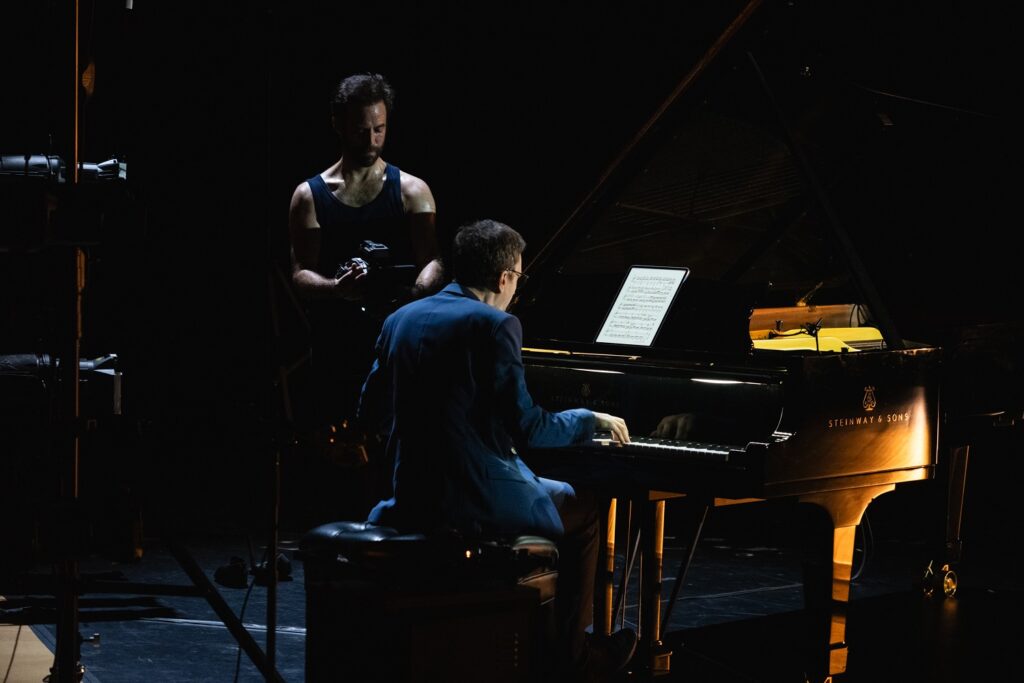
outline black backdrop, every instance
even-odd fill
[[[286,297],[268,295],[268,276],[287,259],[286,212],[293,187],[338,157],[326,102],[339,77],[363,70],[386,74],[398,91],[384,157],[429,182],[437,200],[442,241],[464,220],[487,216],[511,223],[536,250],[566,216],[743,3],[630,1],[600,11],[583,2],[506,3],[452,2],[416,7],[342,2],[164,3],[137,0],[129,12],[122,2],[81,2],[82,62],[96,61],[96,91],[82,106],[81,159],[126,158],[133,213],[94,234],[85,313],[84,355],[120,352],[129,382],[129,406],[145,424],[147,484],[180,501],[253,505],[264,498],[277,355],[270,323],[270,305],[278,305],[287,335],[297,334],[297,321]],[[862,239],[891,240],[888,262],[870,264],[886,287],[902,293],[896,307],[919,314],[910,331],[925,331],[921,310],[934,315],[965,298],[981,298],[984,317],[998,317],[1016,287],[1003,223],[1010,196],[1004,166],[1016,167],[1013,141],[996,138],[1004,129],[951,111],[922,146],[920,163],[893,170],[893,198],[878,211],[878,233]],[[1008,73],[1008,25],[996,3],[877,3],[806,13],[807,31],[820,32],[819,47],[861,81],[910,98],[988,113],[1002,123],[1015,81]],[[7,53],[14,67],[4,88],[0,152],[67,154],[70,114],[68,1],[7,2]],[[40,266],[30,278],[17,273],[29,260],[6,259],[4,353],[46,345],[47,328],[30,315]],[[283,348],[288,359],[301,340]]]

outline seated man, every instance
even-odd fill
[[[585,629],[591,623],[598,539],[597,505],[590,497],[578,496],[570,484],[537,477],[520,458],[515,448],[565,446],[590,440],[595,429],[608,430],[622,443],[630,438],[622,418],[581,408],[551,413],[534,404],[526,388],[521,352],[522,330],[518,319],[504,311],[515,294],[522,267],[523,238],[511,228],[490,219],[463,226],[454,239],[452,263],[455,281],[436,294],[404,306],[387,318],[376,346],[376,360],[364,386],[359,409],[362,417],[386,415],[387,450],[394,463],[393,496],[375,505],[368,521],[412,532],[453,529],[469,536],[536,534],[557,540],[560,558],[556,608],[560,637],[560,680],[601,680],[624,668],[637,644],[635,632],[624,630],[607,639],[586,639]]]

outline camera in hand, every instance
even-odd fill
[[[336,279],[352,268],[356,267],[367,270],[368,274],[374,270],[390,267],[390,251],[386,245],[369,240],[365,240],[360,243],[358,250],[358,255],[340,264],[335,274]]]
[[[359,245],[358,254],[339,265],[334,277],[339,278],[353,268],[359,268],[367,273],[364,283],[364,297],[362,303],[363,310],[372,315],[384,316],[411,299],[411,288],[415,281],[416,270],[414,264],[396,264],[392,262],[391,252],[386,245],[369,240],[364,240]]]

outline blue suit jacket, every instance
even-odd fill
[[[361,417],[386,416],[391,427],[386,449],[394,460],[393,497],[378,504],[369,514],[369,521],[409,531],[429,531],[447,526],[469,534],[534,533],[550,537],[560,537],[564,530],[552,497],[562,484],[538,478],[517,455],[515,446],[552,447],[584,442],[593,436],[595,417],[589,409],[577,409],[551,413],[534,404],[526,388],[521,352],[522,327],[515,317],[479,301],[472,292],[453,282],[437,294],[404,306],[386,319],[376,346],[376,360],[364,386],[360,402]]]

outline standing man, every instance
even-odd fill
[[[623,668],[632,655],[637,636],[624,630],[603,641],[588,642],[584,630],[591,623],[598,540],[598,510],[594,499],[577,493],[570,484],[537,477],[518,456],[517,448],[565,446],[589,441],[596,429],[609,430],[621,443],[630,440],[622,418],[581,408],[552,413],[535,404],[527,390],[521,354],[522,332],[519,319],[505,312],[522,277],[523,238],[516,231],[496,221],[482,220],[463,227],[455,237],[451,258],[455,281],[433,296],[405,305],[386,319],[376,347],[377,356],[362,393],[360,412],[365,417],[381,417],[388,435],[387,449],[394,462],[392,497],[374,506],[368,521],[412,532],[454,529],[471,537],[535,533],[559,542],[559,573],[556,602],[563,680],[602,680]]]
[[[297,186],[291,199],[289,223],[292,246],[293,282],[297,290],[308,299],[342,299],[359,302],[367,293],[361,286],[367,273],[362,267],[351,267],[337,274],[338,267],[356,255],[361,241],[371,240],[389,247],[392,264],[416,264],[416,272],[410,293],[414,298],[431,293],[442,285],[442,273],[435,233],[435,203],[430,189],[424,181],[385,162],[381,156],[387,132],[388,117],[394,106],[394,90],[379,74],[358,74],[341,80],[331,103],[332,123],[341,143],[342,157],[329,168]]]
[[[371,305],[392,307],[438,290],[443,276],[435,230],[435,201],[426,182],[384,161],[381,155],[394,102],[394,90],[379,74],[357,74],[341,80],[331,101],[332,123],[341,143],[341,156],[331,167],[296,186],[291,201],[289,215],[293,285],[308,303],[313,337],[313,363],[321,389],[318,393],[321,423],[351,417],[362,381],[372,361],[372,345],[380,328]],[[366,240],[387,247],[387,257],[378,263],[367,257],[359,247]],[[364,262],[350,262],[360,256]]]
[[[341,80],[331,101],[332,124],[341,144],[341,157],[327,169],[299,184],[292,194],[289,216],[293,286],[306,304],[311,331],[313,405],[303,411],[322,449],[352,465],[366,460],[359,434],[343,429],[352,424],[361,384],[372,362],[373,347],[383,316],[404,302],[438,291],[443,275],[435,231],[435,201],[426,182],[384,161],[381,156],[394,103],[394,90],[381,74],[356,74]],[[364,472],[360,477],[348,474],[346,486],[364,489],[372,477]],[[367,241],[386,248],[373,250],[373,257],[360,248]],[[362,490],[352,490],[347,497],[359,498]]]

